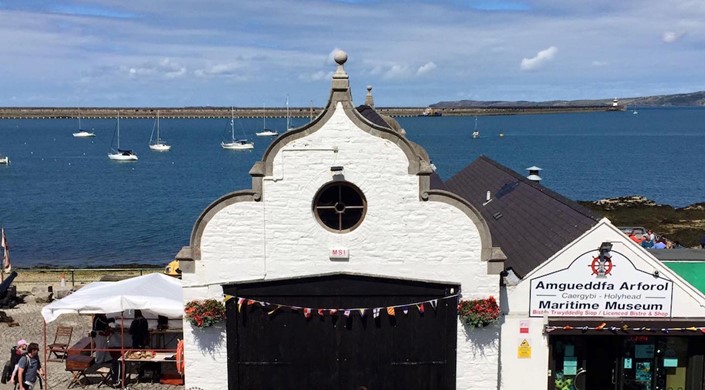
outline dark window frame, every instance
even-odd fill
[[[367,201],[363,192],[355,185],[347,181],[334,181],[326,184],[319,189],[314,197],[312,204],[312,210],[315,217],[319,224],[327,230],[333,232],[341,234],[351,232],[361,225],[365,218],[367,210]]]

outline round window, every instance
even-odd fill
[[[326,185],[319,190],[314,199],[313,206],[313,210],[318,221],[329,230],[341,233],[352,231],[360,225],[363,220],[366,213],[366,200],[363,194],[359,188],[348,182],[343,181],[339,182],[333,182]]]

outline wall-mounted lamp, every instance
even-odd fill
[[[343,171],[343,166],[331,166],[330,170],[335,173],[339,173]]]
[[[656,278],[657,278],[661,275],[660,274],[658,270],[654,270],[653,272],[653,276]]]
[[[611,242],[603,242],[598,249],[599,253],[598,259],[599,261],[597,265],[597,277],[605,277],[607,273],[608,268],[610,268],[611,264],[607,264],[608,262],[611,263],[611,257],[609,253],[613,246]]]
[[[345,179],[343,173],[344,166],[331,166],[330,168],[333,178],[334,181],[344,181]]]

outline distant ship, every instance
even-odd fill
[[[440,111],[436,111],[431,108],[432,107],[426,107],[423,112],[417,116],[425,117],[429,117],[431,116],[435,117],[442,116],[442,114]]]

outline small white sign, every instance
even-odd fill
[[[346,248],[332,248],[329,255],[330,259],[341,260],[345,260],[349,259],[349,250]]]

